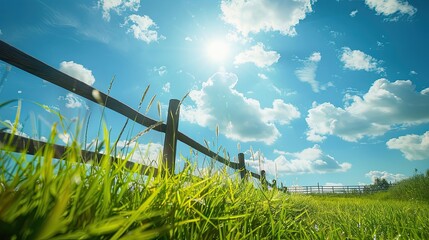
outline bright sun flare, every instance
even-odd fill
[[[214,41],[209,42],[206,47],[206,53],[209,59],[215,62],[222,62],[228,57],[229,53],[229,45],[223,41],[217,40],[212,40]]]

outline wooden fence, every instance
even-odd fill
[[[0,40],[0,60],[12,65],[40,78],[52,83],[78,95],[89,100],[112,110],[152,130],[165,133],[163,151],[163,165],[167,167],[167,172],[174,175],[175,169],[175,162],[177,142],[178,140],[211,158],[235,170],[239,170],[242,180],[248,175],[260,180],[263,184],[275,185],[267,183],[265,176],[265,171],[261,171],[261,174],[254,173],[247,170],[245,166],[244,154],[239,152],[238,157],[239,162],[233,162],[220,156],[216,153],[192,139],[178,130],[180,106],[180,101],[176,99],[169,100],[167,123],[159,122],[147,117],[116,99],[111,97],[100,91],[54,68],[31,56]],[[0,132],[0,149],[6,146],[6,143],[11,140],[14,147],[13,151],[18,152],[26,151],[27,154],[34,155],[38,150],[48,143],[20,136],[14,136],[5,132]],[[83,160],[100,159],[103,155],[99,153],[88,151],[82,151]],[[52,144],[54,148],[56,158],[61,158],[66,151],[66,147]],[[156,175],[160,170],[149,166],[143,166],[142,173],[146,173],[151,167]],[[126,165],[130,167],[137,163],[128,162]],[[115,162],[115,157],[108,156]]]
[[[342,186],[321,186],[317,185],[319,186],[292,186],[287,188],[288,193],[310,194],[358,194],[378,192],[387,190],[387,188],[378,188],[368,185],[364,185]]]

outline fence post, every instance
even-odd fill
[[[179,116],[179,108],[180,101],[176,99],[171,99],[169,102],[168,112],[165,135],[163,151],[163,165],[167,168],[169,173],[173,176],[175,169],[175,162],[177,139],[178,130]]]
[[[267,185],[266,174],[265,170],[261,170],[260,175],[260,181],[262,185],[263,188],[266,189],[267,189]]]
[[[240,169],[238,169],[240,173],[241,178],[243,181],[246,177],[246,171],[247,173],[245,165],[244,153],[240,153],[238,154],[239,166],[238,164],[239,168]]]

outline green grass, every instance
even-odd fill
[[[195,166],[191,162],[181,173],[171,176],[167,174],[154,176],[150,171],[146,176],[140,174],[141,169],[136,164],[131,170],[125,166],[126,161],[112,162],[107,158],[83,164],[80,154],[80,145],[74,141],[60,160],[53,159],[53,148],[47,146],[32,156],[13,152],[13,146],[6,144],[0,151],[0,239],[429,239],[429,201],[426,197],[429,176],[417,176],[397,185],[386,193],[379,194],[347,196],[343,195],[317,196],[291,195],[275,190],[266,190],[250,182],[242,182],[237,174],[229,175],[225,169],[203,179],[191,175]],[[104,128],[104,150],[110,152],[108,131]],[[57,138],[54,129],[48,141],[54,143]],[[132,152],[122,157],[128,160]]]
[[[64,158],[68,161],[56,161],[51,158],[52,150],[48,147],[31,159],[30,165],[24,154],[12,154],[6,151],[1,152],[0,225],[1,239],[134,239],[157,238],[192,239],[245,239],[266,236],[277,238],[300,238],[305,232],[300,231],[301,225],[306,213],[303,208],[297,208],[289,201],[287,196],[277,191],[268,192],[257,189],[250,183],[243,183],[234,176],[230,177],[223,173],[216,174],[210,178],[202,179],[190,176],[187,171],[172,177],[158,175],[152,178],[138,174],[139,169],[125,169],[124,162],[110,164],[105,158],[100,164],[86,165],[80,162],[77,149],[71,149]],[[16,166],[11,170],[11,162]]]
[[[413,202],[407,202],[390,199],[389,200],[375,199],[371,197],[361,196],[350,197],[332,196],[312,196],[305,199],[307,204],[308,214],[309,218],[308,227],[312,227],[319,239],[428,239],[429,235],[427,231],[429,228],[429,205],[426,203],[417,204]]]

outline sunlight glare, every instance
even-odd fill
[[[221,62],[225,61],[229,54],[229,46],[226,42],[219,40],[213,40],[206,45],[206,53],[209,59],[215,62]]]

